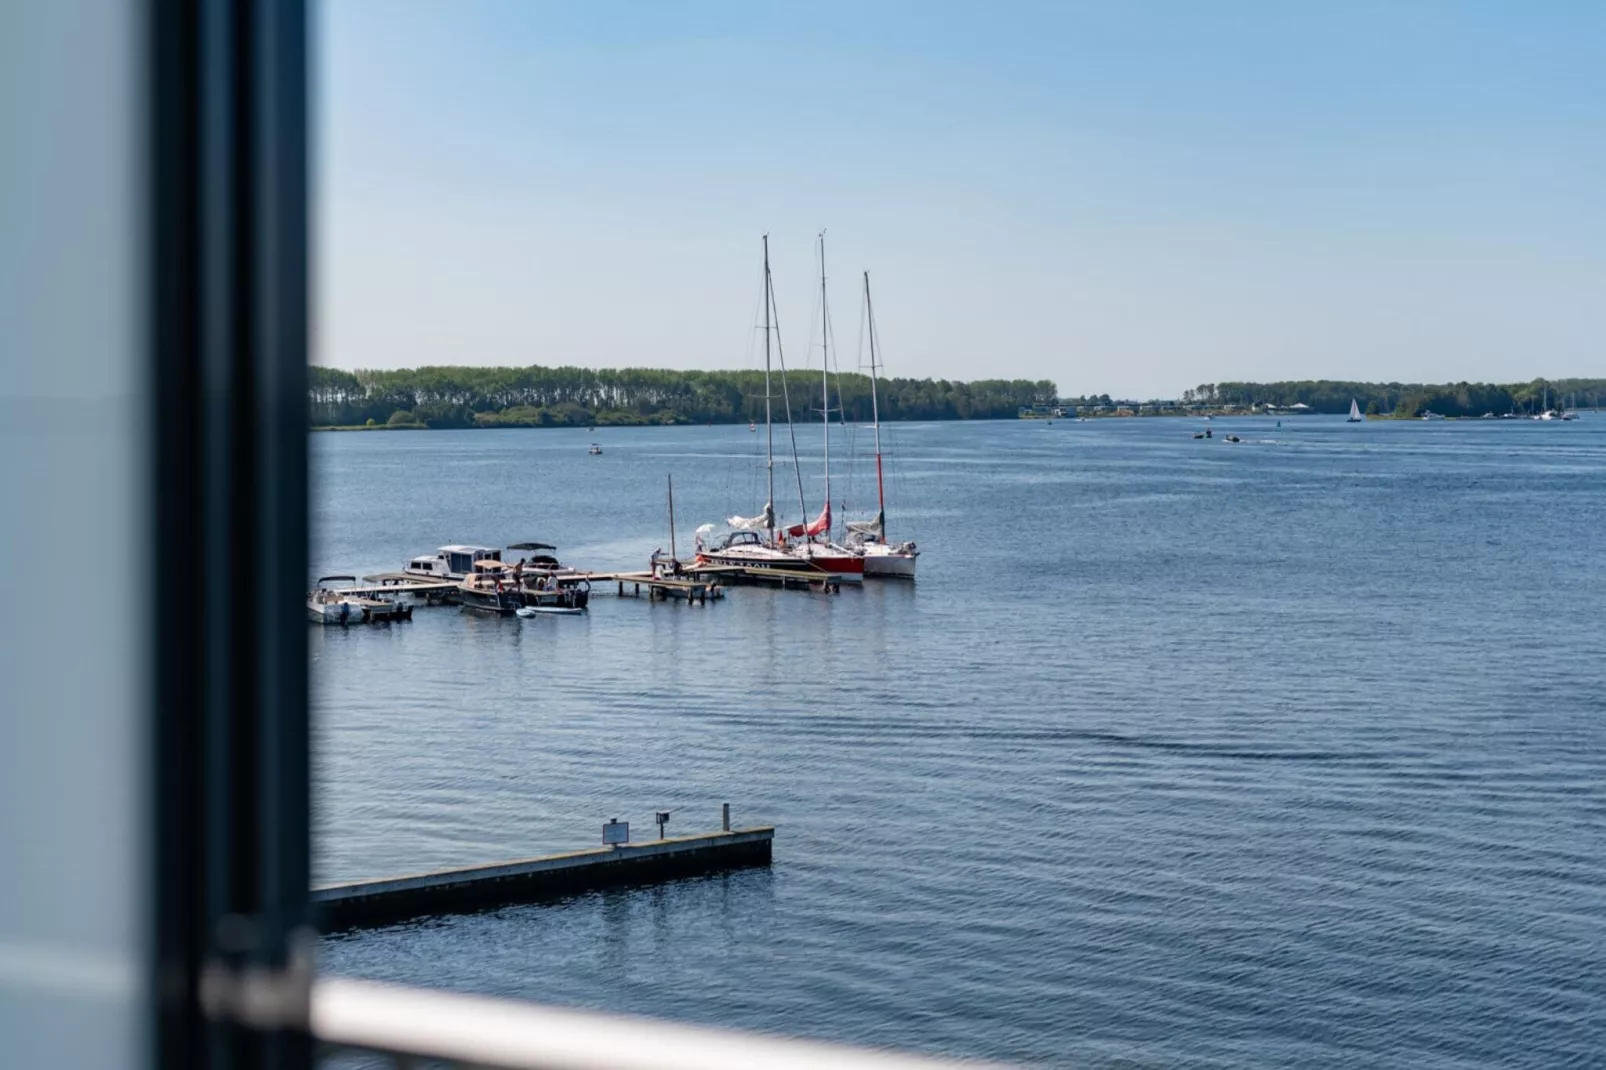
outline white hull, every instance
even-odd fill
[[[916,579],[916,556],[900,553],[874,554],[867,551],[864,560],[864,574],[868,577]]]
[[[307,607],[308,617],[311,622],[324,625],[341,626],[364,623],[365,613],[361,607],[342,602],[309,603]]]
[[[749,568],[766,568],[799,571],[807,570],[813,566],[798,557],[786,552],[766,547],[750,546],[740,546],[722,550],[701,552],[697,556],[705,563],[717,565],[737,566]]]

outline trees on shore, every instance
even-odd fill
[[[313,426],[391,425],[396,413],[412,414],[392,425],[443,427],[551,426],[665,423],[741,423],[764,419],[764,384],[762,371],[681,371],[654,369],[595,369],[533,366],[524,368],[444,366],[357,372],[313,366],[309,376],[310,417]],[[1054,403],[1058,387],[1048,380],[980,380],[971,382],[894,378],[878,384],[882,420],[927,420],[1013,418],[1022,406]],[[843,373],[835,383],[846,419],[865,423],[871,418],[870,382],[867,376]],[[819,372],[791,371],[786,378],[795,419],[818,409]],[[779,381],[773,386],[779,416]]]
[[[1480,416],[1485,413],[1536,412],[1542,408],[1547,394],[1551,407],[1599,407],[1606,399],[1606,379],[1535,380],[1520,384],[1457,383],[1445,384],[1376,383],[1345,381],[1228,382],[1204,384],[1183,394],[1183,404],[1203,408],[1235,407],[1245,409],[1268,404],[1284,407],[1302,403],[1321,413],[1346,413],[1353,398],[1365,412],[1413,416],[1428,410],[1446,416]]]

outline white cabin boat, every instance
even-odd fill
[[[404,566],[403,573],[444,581],[452,580],[461,581],[472,574],[476,563],[483,560],[500,561],[502,552],[497,548],[467,545],[451,545],[442,547],[434,554],[415,557]]]

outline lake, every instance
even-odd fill
[[[483,619],[452,608],[420,609],[410,625],[309,630],[315,705],[315,867],[320,881],[374,877],[595,845],[610,816],[650,837],[652,811],[672,808],[671,833],[715,829],[725,800],[736,824],[777,824],[773,867],[324,938],[320,966],[337,973],[837,1040],[1045,1065],[1539,1067],[1594,1065],[1606,1047],[1606,418],[1597,414],[1566,425],[1491,421],[1345,423],[1331,418],[1214,420],[1216,439],[1192,440],[1201,422],[1164,419],[894,425],[889,438],[888,535],[919,541],[919,583],[875,582],[834,595],[741,588],[706,608],[595,595],[586,618]],[[762,434],[735,427],[316,434],[312,439],[316,574],[380,572],[446,543],[552,542],[578,568],[643,568],[654,548],[670,549],[664,478],[672,473],[682,557],[697,525],[763,507]],[[875,512],[867,430],[833,437],[833,500],[857,518]],[[822,498],[817,428],[799,429],[803,496],[812,517]],[[798,481],[790,464],[777,468],[776,508],[798,520]]]

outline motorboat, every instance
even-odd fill
[[[485,560],[500,561],[501,551],[497,548],[468,545],[452,545],[439,548],[435,554],[415,557],[403,566],[404,574],[446,581],[462,581],[472,574],[476,563]]]
[[[459,600],[465,609],[501,616],[510,616],[525,604],[510,567],[497,560],[484,559],[475,563],[472,573],[458,585]]]
[[[519,581],[517,585],[528,605],[565,607],[577,610],[584,610],[589,602],[590,584],[588,575],[561,563],[555,555],[556,546],[544,542],[529,541],[509,545],[509,557],[516,551],[521,557],[511,566]]]
[[[588,450],[588,455],[600,455],[604,452],[598,443],[592,442]]]
[[[338,575],[320,577],[314,590],[309,593],[306,604],[309,620],[317,624],[347,626],[355,624],[411,620],[412,605],[402,600],[370,597],[370,589],[355,589],[356,577]]]

